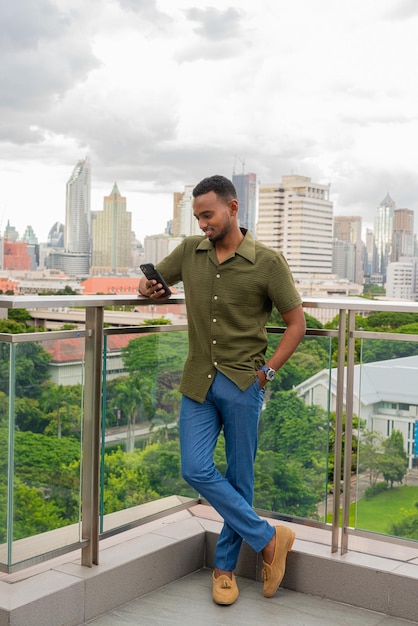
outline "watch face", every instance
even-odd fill
[[[276,374],[275,370],[271,369],[269,369],[266,373],[266,378],[268,381],[272,381],[274,379]]]

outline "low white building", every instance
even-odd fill
[[[392,430],[400,430],[403,436],[410,469],[418,464],[418,445],[414,442],[418,435],[418,355],[408,357],[369,363],[354,366],[354,392],[353,411],[358,417],[366,422],[366,428],[380,433],[385,437],[390,437]],[[297,393],[307,405],[318,405],[326,410],[329,406],[331,411],[336,411],[337,368],[329,369],[324,369],[294,388]],[[344,394],[343,405],[345,411],[346,401],[346,390],[344,386]]]

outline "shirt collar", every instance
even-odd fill
[[[249,261],[254,264],[255,262],[255,242],[252,236],[248,230],[244,228],[239,228],[245,237],[234,254],[238,254]],[[196,249],[197,251],[210,250],[214,249],[214,243],[210,241],[205,237],[199,244]]]

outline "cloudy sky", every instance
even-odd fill
[[[294,173],[311,177],[316,182],[330,184],[335,215],[361,215],[365,224],[371,227],[378,204],[389,191],[398,208],[414,208],[418,227],[418,83],[415,72],[418,55],[418,0],[12,0],[2,3],[0,17],[0,234],[8,221],[22,234],[29,223],[43,242],[51,226],[65,217],[65,186],[77,161],[89,154],[92,166],[92,209],[101,209],[116,180],[133,216],[133,228],[139,238],[162,231],[172,212],[172,193],[208,175],[256,172],[261,183],[280,181],[282,175]]]

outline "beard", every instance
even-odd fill
[[[207,239],[213,243],[217,243],[215,242],[220,241],[227,235],[231,228],[231,224],[229,222],[227,223],[226,223],[222,229],[218,234],[214,234]]]

